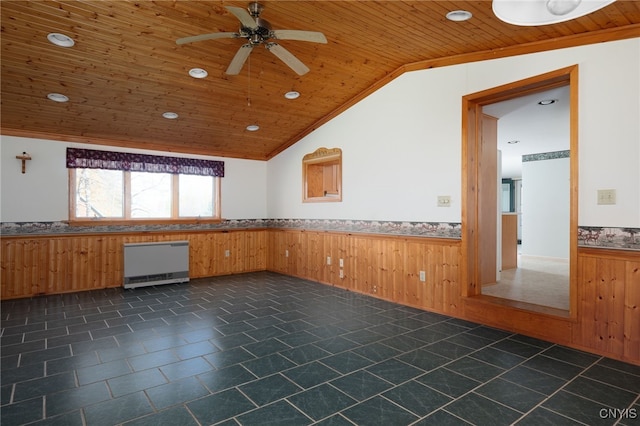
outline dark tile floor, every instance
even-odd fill
[[[141,288],[133,290],[114,289],[2,302],[1,425],[24,424],[79,425],[295,425],[316,424],[329,425],[480,424],[561,425],[640,424],[640,367],[465,321],[410,308],[304,280],[265,272],[192,281],[188,284]]]

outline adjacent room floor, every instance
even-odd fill
[[[133,290],[114,289],[2,302],[1,425],[29,424],[96,425],[299,425],[312,424],[335,425],[475,424],[508,425],[638,424],[640,413],[640,367],[465,321],[398,305],[328,286],[273,273],[264,272],[191,281],[187,284],[141,288]]]
[[[569,264],[567,260],[523,255],[518,254],[518,268],[502,270],[499,282],[482,288],[482,294],[559,309],[568,311],[570,306],[569,297]]]

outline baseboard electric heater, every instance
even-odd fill
[[[189,241],[170,241],[169,242],[124,244],[124,288],[129,289],[139,287],[184,282],[189,282]]]

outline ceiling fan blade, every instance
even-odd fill
[[[305,41],[319,43],[327,43],[327,40],[323,33],[319,32],[312,31],[290,30],[272,30],[272,36],[277,39],[284,40],[290,40]]]
[[[287,65],[299,75],[303,75],[307,73],[310,69],[303,63],[297,58],[287,50],[278,44],[274,43],[270,43],[265,46],[270,51]]]
[[[250,44],[246,44],[241,46],[234,57],[226,70],[226,74],[231,75],[237,75],[241,70],[244,64],[251,52],[254,47]]]
[[[193,36],[181,38],[176,40],[176,44],[180,45],[194,42],[208,40],[212,39],[233,38],[237,38],[241,35],[231,32],[220,32],[214,33],[204,34]]]
[[[249,14],[247,10],[239,7],[226,6],[227,11],[228,10],[238,18],[241,23],[243,27],[250,28],[255,28],[258,26],[254,18]]]

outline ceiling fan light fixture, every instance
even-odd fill
[[[565,15],[573,11],[578,7],[582,0],[547,0],[546,6],[548,11],[554,15],[559,16]]]
[[[252,132],[258,131],[261,128],[256,124],[251,124],[246,127],[246,130]]]
[[[70,37],[66,35],[59,33],[49,33],[46,38],[53,44],[57,46],[64,47],[71,47],[75,44],[74,40]]]
[[[166,119],[176,119],[178,118],[178,114],[174,112],[165,112],[161,115]]]
[[[452,21],[457,22],[467,21],[467,20],[471,19],[472,15],[472,13],[468,11],[464,10],[453,10],[455,11],[451,11],[446,14],[446,18]]]
[[[501,20],[507,23],[520,26],[536,26],[560,23],[581,17],[596,11],[614,2],[616,0],[522,0],[518,1],[510,0],[493,0],[492,7],[494,14]]]
[[[296,91],[290,91],[286,93],[285,93],[284,97],[287,99],[292,100],[296,99],[300,97],[300,93]]]
[[[201,68],[191,68],[188,73],[191,77],[200,79],[204,78],[208,76],[208,72],[205,70]]]
[[[47,96],[47,98],[53,101],[61,103],[68,102],[69,100],[69,98],[65,95],[57,93],[49,93]]]

